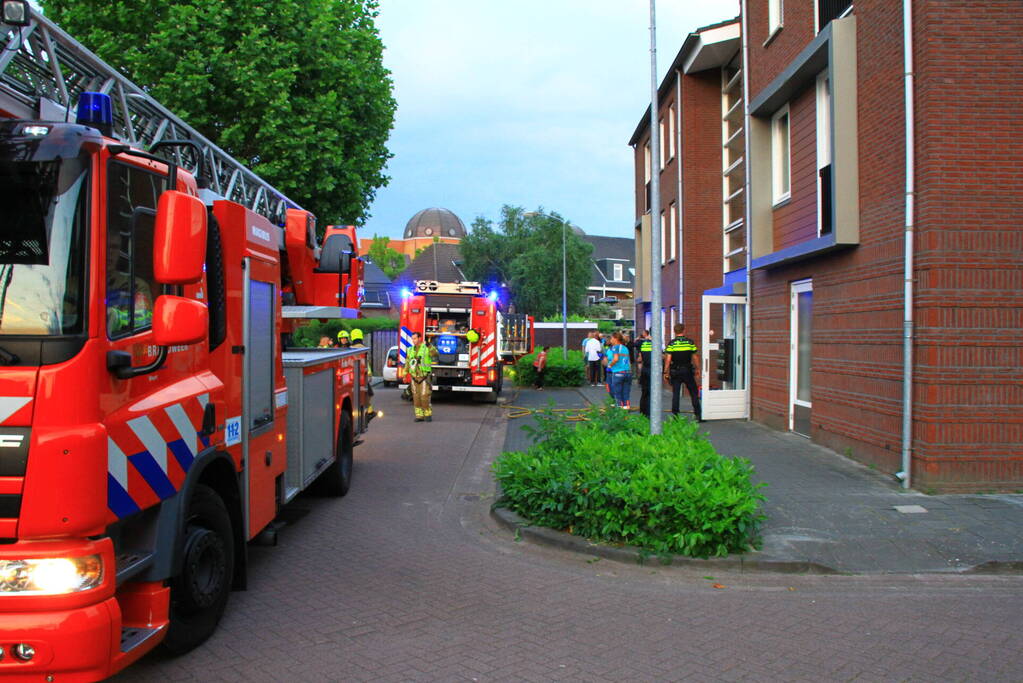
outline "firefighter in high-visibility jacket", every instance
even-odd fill
[[[430,347],[423,340],[422,335],[418,332],[412,332],[412,345],[406,350],[405,366],[412,395],[415,418],[415,422],[432,421],[432,409],[431,405],[432,385],[431,371],[432,367],[432,360]]]
[[[369,400],[369,404],[367,408],[367,415],[371,416],[375,416],[375,409],[373,408],[372,401],[374,395],[374,391],[372,385],[372,372],[368,352],[365,358],[365,371],[364,375],[367,388],[367,393]],[[364,342],[364,335],[360,328],[351,329],[350,336],[350,348],[367,348]]]

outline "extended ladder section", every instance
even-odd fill
[[[114,136],[137,148],[148,149],[160,141],[181,140],[195,143],[196,149],[185,146],[164,147],[161,152],[181,167],[189,169],[194,175],[205,175],[212,191],[267,218],[277,225],[284,225],[286,208],[302,208],[173,114],[144,91],[75,40],[47,18],[33,12],[29,26],[21,28],[0,24],[0,43],[4,48],[0,55],[0,112],[18,118],[54,121],[73,121],[75,107],[81,92],[100,92],[110,96],[113,104]]]

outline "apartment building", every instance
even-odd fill
[[[748,354],[733,349],[748,380],[748,417],[778,429],[791,431],[898,477],[921,491],[1023,490],[1023,173],[1023,117],[1020,112],[1023,17],[1018,0],[744,0],[741,24],[745,31],[746,117],[745,243],[749,245],[748,263],[703,292],[704,307],[717,296],[748,296]],[[705,366],[713,361],[715,332],[704,346]],[[690,271],[689,250],[682,250],[680,271]],[[703,315],[703,327],[718,327],[712,313]],[[724,241],[714,257],[724,259],[730,247]],[[718,170],[725,161],[696,162]],[[702,136],[716,136],[717,126],[708,126]],[[704,396],[713,389],[704,373]],[[637,160],[637,180],[645,167]]]
[[[704,409],[719,417],[745,417],[747,403],[741,366],[744,337],[746,241],[745,234],[744,145],[740,21],[735,19],[699,29],[686,38],[658,89],[659,159],[651,159],[650,109],[642,116],[630,140],[635,160],[635,243],[636,247],[635,314],[637,327],[650,328],[660,323],[667,341],[676,322],[684,322],[688,334],[703,348],[715,349],[727,338],[733,352],[726,381],[722,381],[708,362],[704,362]],[[659,173],[660,214],[651,217],[653,172]],[[662,304],[658,312],[651,309],[651,292],[654,276],[660,278]],[[660,231],[660,253],[651,259],[651,227]]]

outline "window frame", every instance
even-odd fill
[[[677,216],[677,203],[673,201],[669,206],[669,229],[670,239],[669,260],[674,260],[678,257]]]
[[[776,206],[783,203],[791,198],[791,122],[790,107],[787,103],[771,116],[771,155],[772,177],[772,197],[773,205]],[[784,131],[781,130],[781,119],[785,119]],[[785,163],[782,163],[782,151],[784,155]],[[785,190],[779,191],[783,184]]]
[[[668,151],[668,157],[669,161],[675,158],[676,154],[676,127],[675,120],[676,116],[675,111],[674,104],[670,104],[668,110],[668,123],[667,127]]]
[[[128,253],[129,268],[128,275],[130,286],[129,325],[121,330],[111,332],[109,321],[110,304],[106,303],[105,312],[106,322],[104,326],[109,340],[120,340],[150,331],[152,327],[152,315],[147,324],[135,325],[136,273],[136,232],[139,216],[144,215],[153,217],[154,233],[150,242],[155,238],[155,220],[159,198],[166,189],[167,180],[166,175],[144,166],[134,164],[124,160],[111,158],[107,163],[106,176],[106,212],[104,218],[104,245],[109,240],[111,227],[111,212],[116,206],[110,194],[113,187],[113,169],[118,166],[125,168],[129,173],[136,172],[146,174],[155,180],[154,206],[150,207],[141,204],[131,207],[130,227],[131,231]],[[164,291],[154,277],[149,281],[151,301],[150,305],[155,310],[156,298]],[[104,266],[105,276],[103,282],[105,304],[110,295],[110,266],[104,254]]]
[[[768,0],[768,41],[779,31],[784,27],[784,0]]]
[[[612,279],[617,282],[624,281],[624,264],[620,263],[612,263]]]

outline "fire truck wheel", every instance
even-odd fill
[[[171,582],[170,625],[162,647],[174,655],[189,651],[203,642],[213,633],[224,611],[231,588],[234,559],[231,519],[223,501],[213,489],[199,483],[193,493],[189,506],[182,542],[182,571]]]
[[[347,412],[342,412],[335,460],[319,477],[318,486],[322,495],[333,497],[342,497],[348,492],[351,483],[353,467],[353,432],[351,415]]]

